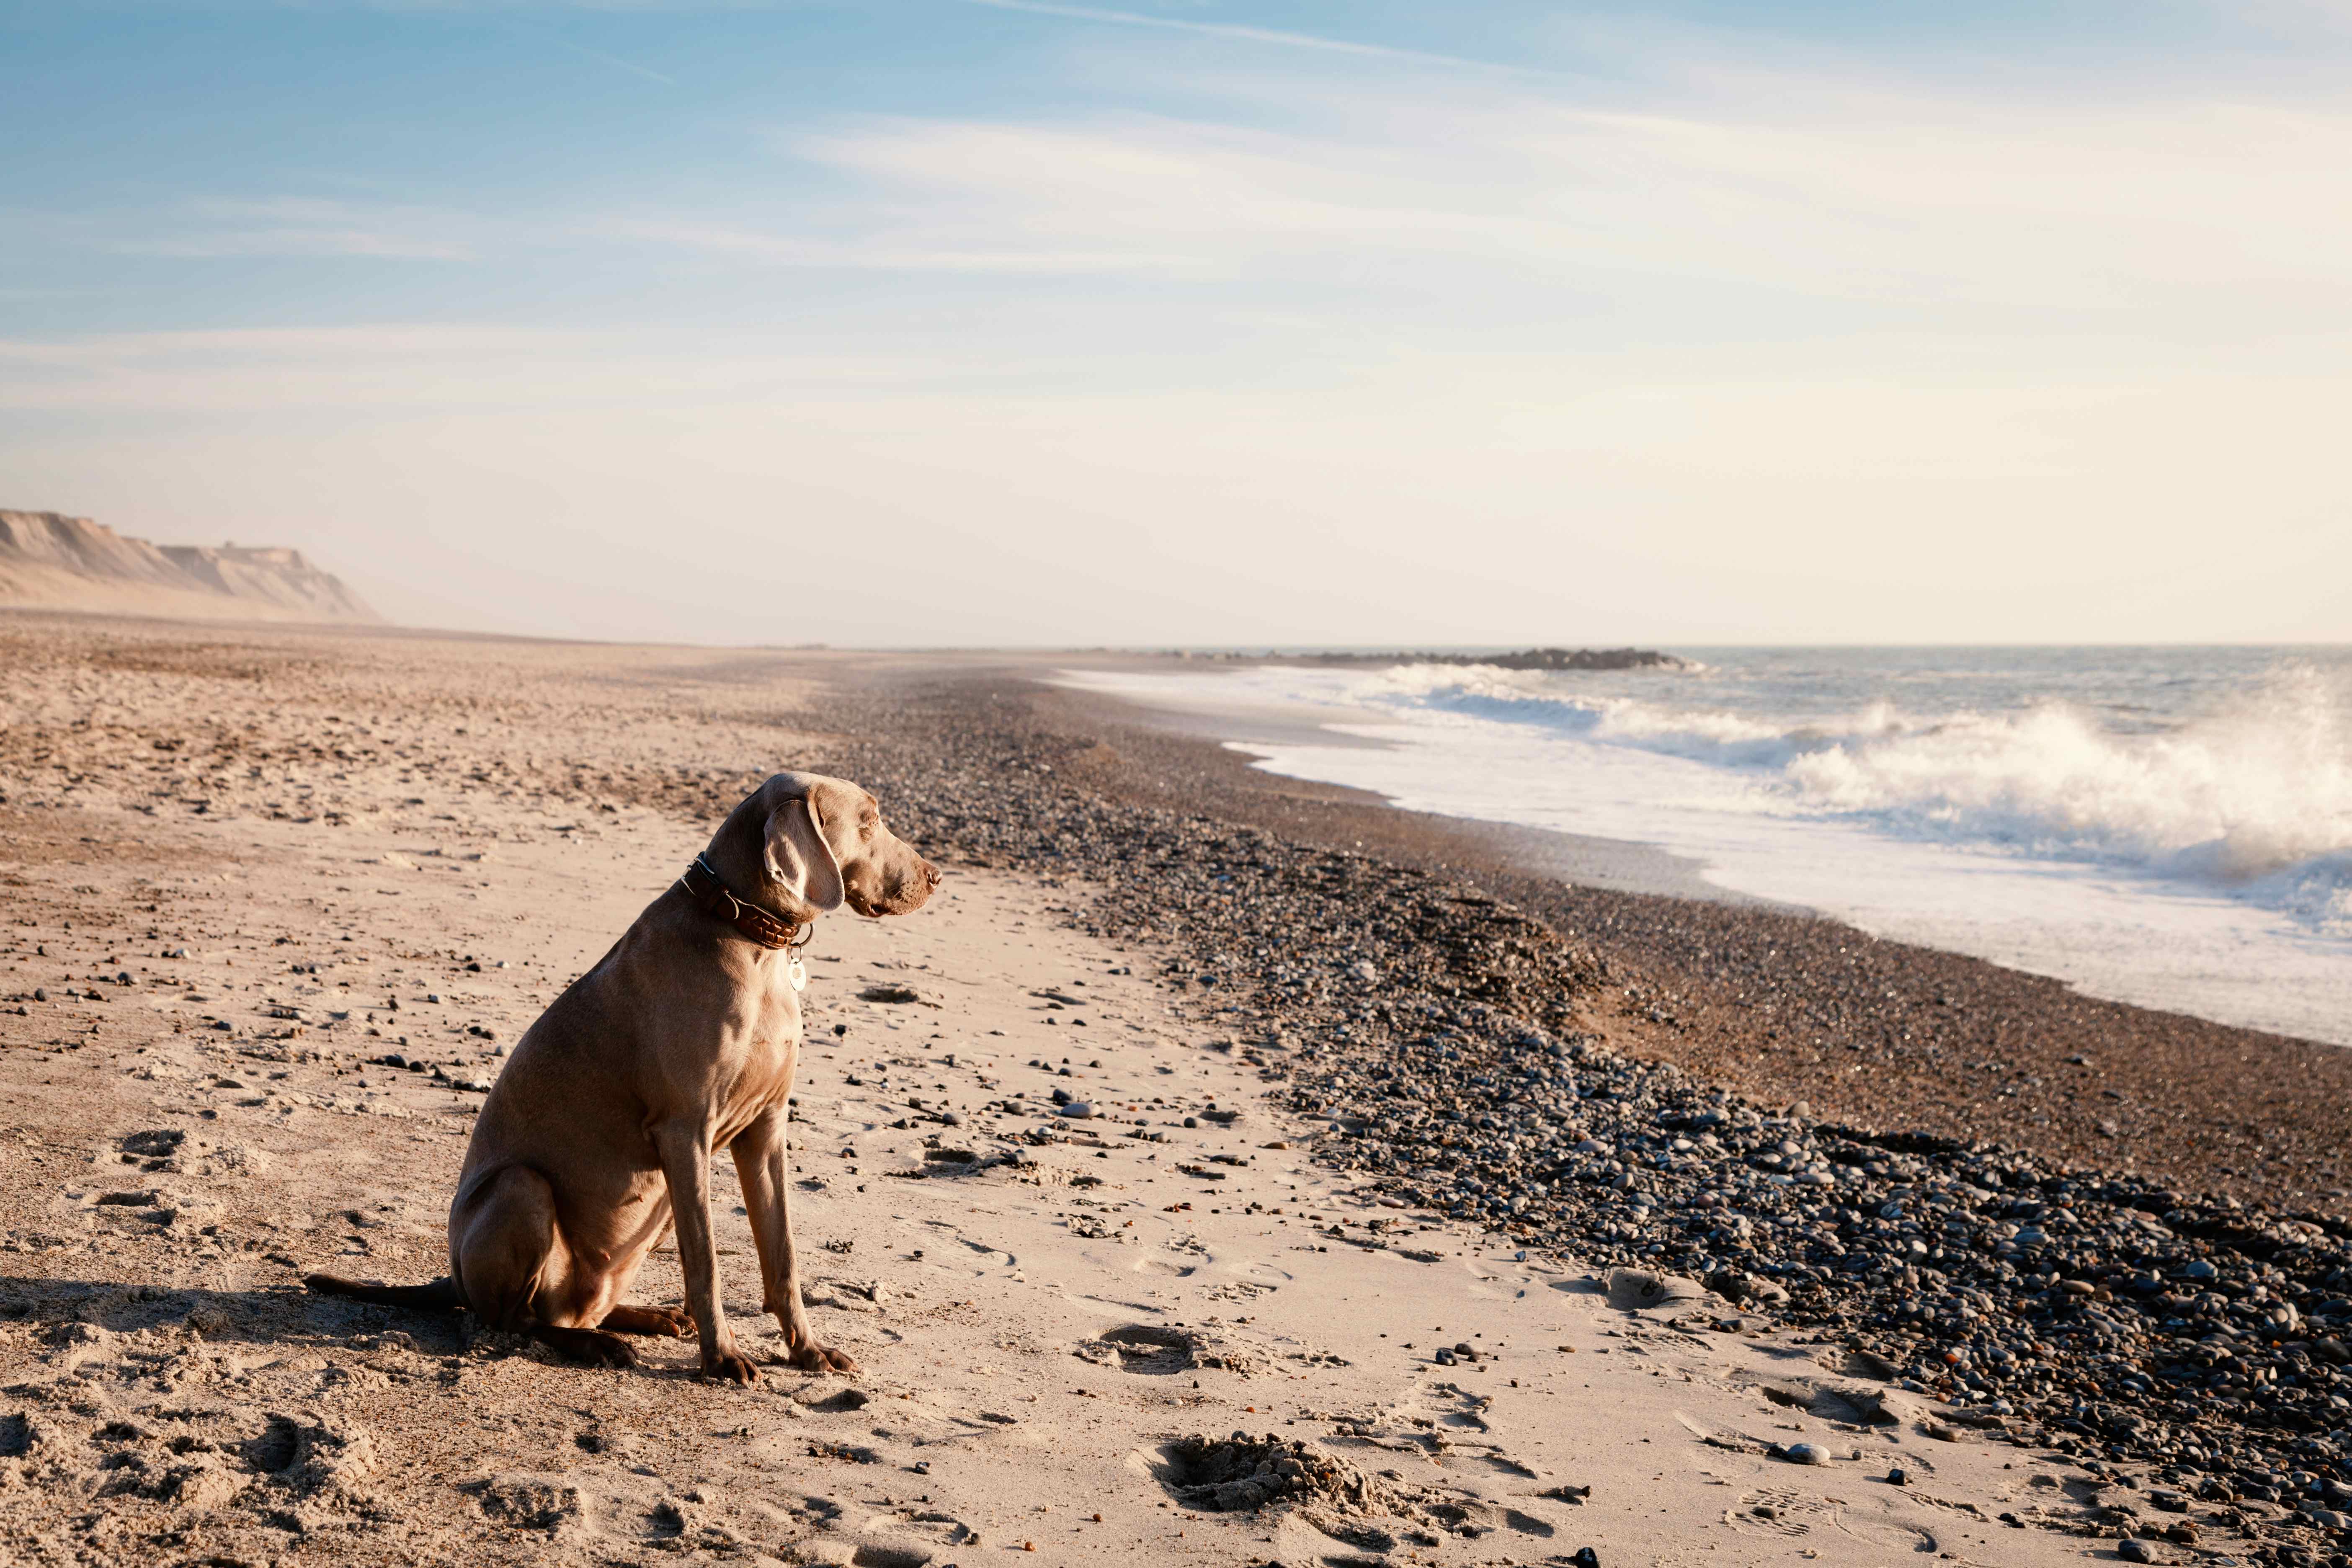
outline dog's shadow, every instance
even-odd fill
[[[464,1353],[469,1342],[469,1322],[457,1311],[434,1312],[382,1306],[322,1296],[292,1283],[234,1290],[101,1280],[0,1275],[0,1322],[30,1325],[37,1345],[69,1346],[79,1324],[91,1340],[152,1330],[190,1331],[210,1344],[375,1348],[387,1333],[402,1333],[419,1353],[446,1356]]]
[[[325,1352],[396,1351],[428,1358],[530,1355],[570,1365],[583,1364],[522,1333],[492,1331],[465,1312],[389,1306],[315,1293],[294,1282],[237,1290],[86,1279],[0,1275],[0,1325],[29,1325],[35,1355],[66,1363],[119,1359],[130,1369],[169,1353],[167,1342],[142,1331],[189,1335],[209,1345]],[[662,1337],[630,1341],[642,1360],[626,1373],[668,1381],[693,1380],[698,1372],[691,1340]],[[765,1363],[775,1374],[796,1375],[783,1363],[770,1356]],[[118,1348],[105,1342],[116,1336],[142,1335]],[[0,1384],[7,1383],[7,1363],[0,1359]]]

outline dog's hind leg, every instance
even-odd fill
[[[468,1307],[490,1327],[528,1334],[573,1359],[614,1367],[636,1364],[635,1352],[620,1337],[578,1321],[571,1302],[578,1283],[572,1279],[572,1261],[559,1227],[553,1191],[544,1176],[527,1167],[509,1165],[461,1196],[464,1216],[452,1229],[453,1274]]]

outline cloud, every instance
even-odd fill
[[[450,215],[415,208],[284,197],[257,200],[204,200],[184,205],[172,231],[116,237],[100,242],[116,253],[195,258],[241,257],[357,257],[393,259],[461,261],[477,258],[475,244],[450,232],[457,222]]]
[[[344,557],[551,631],[926,641],[2345,636],[2346,545],[2329,417],[2351,397],[2352,227],[2338,173],[2352,111],[2217,76],[2186,89],[2084,78],[2034,95],[1976,74],[1633,58],[1609,89],[1289,43],[1212,72],[1120,29],[1021,107],[769,119],[738,102],[725,126],[754,150],[650,188],[618,178],[551,190],[521,210],[299,199],[182,204],[132,226],[112,216],[61,247],[143,243],[173,255],[379,256],[420,260],[409,325],[32,336],[0,343],[5,466],[71,510],[137,516],[142,494],[239,521],[341,529]],[[810,605],[794,585],[858,563],[824,552],[887,550],[904,628],[862,629],[855,595]],[[2113,590],[2128,572],[2172,584],[2161,616]],[[2201,595],[2221,555],[2270,580]]]
[[[962,4],[1000,10],[1019,12],[1120,26],[1181,32],[1286,49],[1303,49],[1378,60],[1521,76],[1555,76],[1564,74],[1546,68],[1241,24],[1212,22],[1092,6],[1051,3],[1047,0],[958,0]]]
[[[693,250],[787,268],[1021,275],[1074,275],[1199,269],[1198,258],[1172,252],[1150,253],[1131,249],[1032,248],[984,241],[961,244],[928,239],[917,232],[869,238],[839,237],[776,232],[730,223],[686,221],[663,217],[613,217],[584,226],[585,233]]]
[[[2190,102],[2009,102],[1931,83],[1718,68],[1669,100],[1637,110],[1545,93],[1468,93],[1447,84],[1384,82],[1375,102],[1324,79],[1243,79],[1199,87],[1234,106],[1215,117],[1105,112],[1009,118],[869,116],[776,133],[778,149],[846,190],[828,202],[716,216],[643,211],[595,221],[600,232],[784,267],[1239,280],[1275,290],[1312,285],[1332,298],[1399,289],[1457,302],[1498,286],[1517,309],[1597,290],[1672,317],[1678,289],[1754,289],[1809,308],[2077,317],[2167,316],[2175,329],[2344,308],[2352,296],[2352,211],[2341,203],[2341,147],[2352,143],[2352,111],[2216,95]]]

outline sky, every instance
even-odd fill
[[[2342,458],[2352,375],[2352,1],[1578,5],[880,0],[868,4],[0,3],[0,506],[66,511],[163,542],[294,543],[404,621],[563,637],[850,646],[2347,641],[2352,636],[2352,497]]]

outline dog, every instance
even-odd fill
[[[620,1368],[638,1360],[623,1335],[698,1336],[702,1376],[748,1384],[758,1373],[731,1334],[719,1298],[709,1176],[715,1152],[732,1152],[760,1260],[764,1308],[780,1321],[789,1365],[807,1371],[855,1373],[855,1361],[816,1339],[803,1302],[788,1204],[787,1110],[803,1035],[797,946],[815,920],[845,905],[868,919],[913,912],[937,889],[942,873],[887,829],[873,795],[840,778],[781,772],[737,805],[686,874],[649,904],[611,950],[554,1001],[524,1035],[482,1106],[449,1213],[449,1276],[425,1286],[389,1286],[315,1273],[304,1280],[312,1291],[391,1305],[468,1311],[498,1329],[526,1333],[582,1362]],[[624,1299],[643,1258],[674,1228],[685,1279],[686,1309],[629,1305]]]

